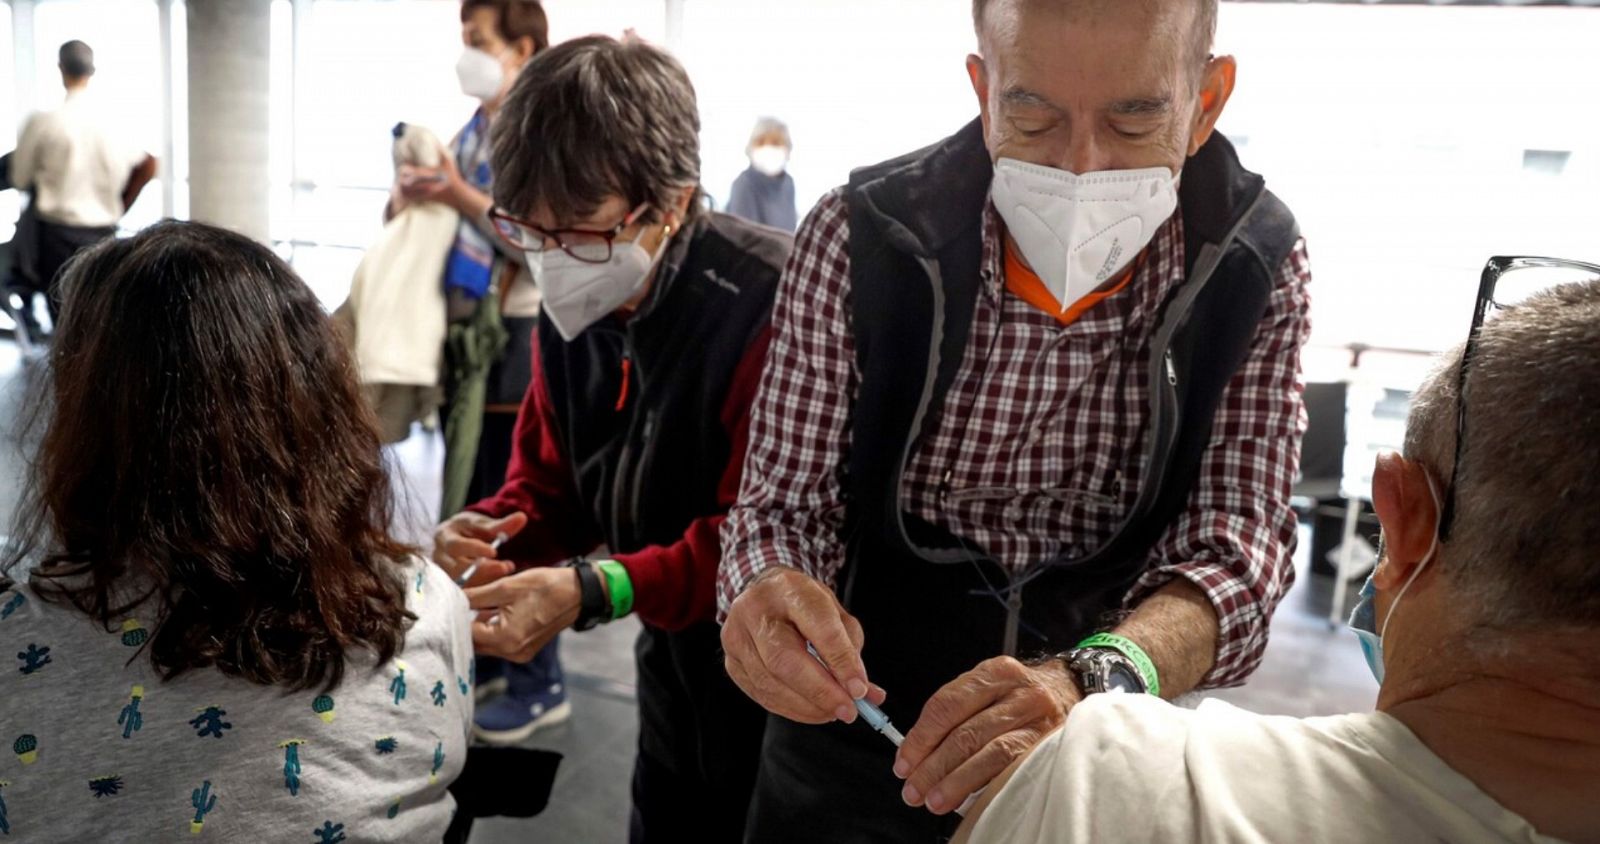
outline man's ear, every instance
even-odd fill
[[[1224,109],[1234,90],[1237,63],[1232,56],[1220,56],[1209,59],[1203,72],[1203,76],[1197,95],[1199,101],[1191,131],[1188,153],[1191,157],[1209,140]]]
[[[1396,452],[1386,452],[1378,457],[1373,478],[1372,501],[1384,533],[1385,557],[1374,574],[1374,585],[1383,590],[1398,589],[1408,580],[1434,544],[1439,518],[1426,470],[1420,463],[1408,460]]]
[[[989,89],[988,70],[983,58],[977,54],[969,54],[966,60],[966,67],[980,110],[980,116],[985,136],[989,137],[991,120],[989,106]]]

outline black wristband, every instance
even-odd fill
[[[591,563],[582,559],[575,559],[567,564],[574,569],[580,588],[580,608],[578,618],[572,628],[578,631],[586,631],[610,620],[611,612],[599,574]]]

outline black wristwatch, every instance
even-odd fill
[[[1110,648],[1091,647],[1072,650],[1059,656],[1085,695],[1111,691],[1119,691],[1140,694],[1147,693],[1148,689],[1137,667],[1132,660],[1118,651]]]
[[[578,618],[572,629],[579,631],[587,631],[611,620],[612,613],[598,572],[592,563],[582,558],[577,558],[567,563],[575,572],[580,588],[580,608]]]

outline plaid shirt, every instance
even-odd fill
[[[985,215],[980,294],[961,368],[944,400],[934,433],[918,442],[902,480],[903,507],[983,550],[1014,572],[1061,553],[1080,557],[1104,544],[1137,497],[1148,411],[1147,342],[1157,327],[1162,302],[1184,275],[1182,216],[1175,214],[1159,231],[1129,287],[1066,327],[1005,290],[1000,219],[991,204]],[[773,344],[752,420],[752,443],[738,503],[723,526],[718,596],[720,616],[756,574],[773,565],[791,566],[832,585],[846,557],[840,536],[851,411],[860,383],[851,328],[847,206],[840,190],[825,196],[802,226],[775,302]],[[1289,555],[1297,521],[1288,506],[1304,424],[1298,354],[1308,334],[1308,259],[1301,240],[1278,271],[1266,313],[1243,365],[1225,391],[1188,507],[1151,551],[1148,570],[1125,598],[1130,608],[1174,577],[1189,579],[1211,599],[1220,622],[1219,648],[1204,687],[1240,684],[1258,665],[1267,640],[1268,619],[1294,578]]]

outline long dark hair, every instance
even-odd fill
[[[59,283],[65,299],[33,428],[41,432],[3,573],[31,559],[30,585],[46,600],[68,602],[109,629],[135,610],[150,625],[149,657],[165,678],[209,667],[254,683],[299,689],[340,684],[348,652],[364,648],[385,663],[401,648],[409,622],[399,567],[412,551],[389,535],[392,496],[372,415],[364,402],[349,354],[313,293],[276,254],[246,237],[198,223],[164,222],[130,239],[102,243],[74,261]]]

